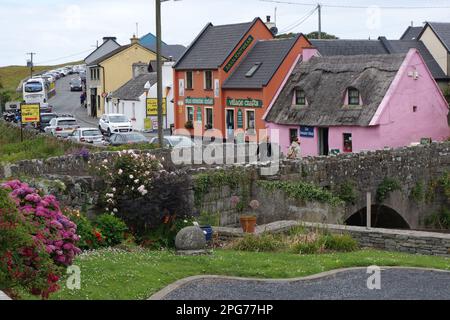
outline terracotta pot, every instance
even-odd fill
[[[256,216],[241,216],[240,219],[241,226],[243,230],[244,233],[253,233],[255,232],[256,222],[257,219]]]

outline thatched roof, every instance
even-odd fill
[[[339,126],[343,125],[360,126],[368,126],[391,84],[407,54],[391,54],[389,55],[369,55],[347,56],[315,57],[306,63],[299,62],[266,118],[266,121],[288,125],[321,126]],[[349,87],[359,89],[363,106],[344,106],[345,95]],[[293,96],[296,88],[304,89],[308,106],[306,107],[293,106]]]

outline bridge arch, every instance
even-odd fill
[[[371,226],[376,228],[397,229],[411,229],[409,223],[403,218],[401,214],[394,209],[388,206],[384,205],[372,205],[371,210]],[[367,221],[366,214],[367,208],[365,207],[346,217],[345,223],[346,225],[359,226],[366,226],[367,224],[366,219]]]

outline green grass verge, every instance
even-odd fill
[[[152,251],[146,250],[135,252],[130,252],[113,249],[104,249],[79,256],[73,263],[81,268],[81,289],[72,291],[65,288],[65,282],[60,282],[63,288],[50,298],[63,300],[70,299],[146,299],[164,287],[178,280],[189,276],[200,275],[219,275],[264,278],[289,278],[300,277],[315,274],[334,269],[350,267],[363,267],[371,265],[388,266],[423,267],[450,270],[450,258],[416,255],[370,250],[362,250],[349,253],[334,253],[314,255],[303,255],[284,253],[262,253],[242,252],[227,250],[218,250],[209,256],[178,256],[171,252],[165,251]],[[24,299],[33,299],[33,297],[26,295]]]

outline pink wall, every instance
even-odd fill
[[[419,53],[415,49],[411,49],[383,101],[380,105],[369,127],[343,126],[329,128],[329,150],[338,149],[343,153],[343,133],[352,133],[352,142],[353,152],[382,149],[386,147],[397,147],[406,146],[416,142],[420,142],[421,138],[429,137],[436,141],[446,140],[450,135],[450,131],[447,120],[448,105]],[[315,127],[314,138],[300,138],[301,144],[302,156],[313,156],[319,154],[318,128]],[[289,129],[297,126],[288,126],[266,123],[267,128],[280,130],[280,142],[283,152],[286,153],[289,143]],[[407,74],[415,70],[419,73],[419,80],[415,80]],[[413,106],[417,106],[417,111],[413,112]]]

